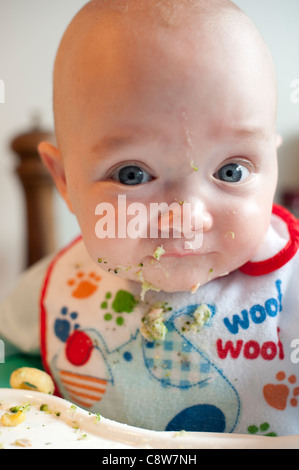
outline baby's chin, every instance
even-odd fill
[[[143,267],[142,271],[139,274],[139,280],[147,285],[147,287],[163,291],[170,293],[175,292],[188,292],[195,293],[199,287],[204,285],[211,281],[220,275],[217,268],[215,271],[208,263],[202,263],[200,269],[199,266],[190,264],[186,266],[178,265],[174,266],[164,261],[153,263]],[[221,275],[225,275],[229,272],[221,273]]]

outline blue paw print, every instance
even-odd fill
[[[72,327],[71,322],[66,318],[57,318],[54,325],[54,330],[55,334],[62,342],[66,342],[68,338],[70,335]],[[73,312],[69,313],[67,307],[63,307],[60,312],[62,316],[66,317],[68,315],[71,321],[72,320],[76,320],[78,316],[78,312]],[[73,326],[74,331],[75,330],[79,328],[79,324],[75,323]]]

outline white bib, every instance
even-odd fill
[[[291,215],[276,206],[265,249],[268,254],[275,246],[280,250],[270,259],[249,263],[239,270],[199,288],[195,294],[183,293],[147,292],[143,302],[140,298],[141,284],[120,279],[116,274],[107,273],[90,259],[80,238],[58,254],[48,270],[41,296],[41,336],[44,365],[55,381],[58,394],[92,412],[99,412],[105,417],[139,427],[158,430],[252,433],[282,435],[299,433],[299,367],[293,340],[298,339],[298,357],[299,361],[298,266],[298,225]],[[143,316],[158,302],[163,305],[166,333],[165,338],[156,340],[145,338],[141,333]],[[201,328],[196,328],[194,315],[202,303],[209,308],[211,316]]]

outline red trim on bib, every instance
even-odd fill
[[[59,251],[50,264],[46,273],[43,286],[41,291],[40,304],[40,334],[41,354],[44,370],[51,376],[51,372],[47,360],[46,333],[46,313],[44,303],[44,301],[47,291],[48,284],[54,267],[56,263],[64,254],[67,251],[78,242],[82,239],[82,236],[80,235],[60,251]],[[57,385],[54,380],[55,386],[55,390],[54,394],[61,397],[62,396],[58,389]]]
[[[280,268],[290,261],[297,252],[299,245],[299,221],[286,209],[281,206],[275,204],[273,207],[273,214],[281,218],[287,225],[290,237],[289,240],[283,249],[275,255],[269,259],[257,262],[249,262],[238,269],[243,273],[252,276],[258,276],[268,274]]]

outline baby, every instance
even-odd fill
[[[52,259],[41,262],[23,276],[16,292],[2,305],[0,331],[4,338],[28,353],[37,349],[40,335],[44,366],[54,379],[58,394],[91,411],[121,422],[150,429],[282,435],[299,433],[299,370],[293,345],[299,336],[298,305],[298,223],[291,214],[273,203],[277,180],[276,81],[271,55],[256,29],[240,9],[228,0],[93,0],[78,13],[69,26],[59,47],[54,69],[54,108],[57,148],[44,141],[39,146],[39,153],[69,208],[77,217],[82,235]]]

